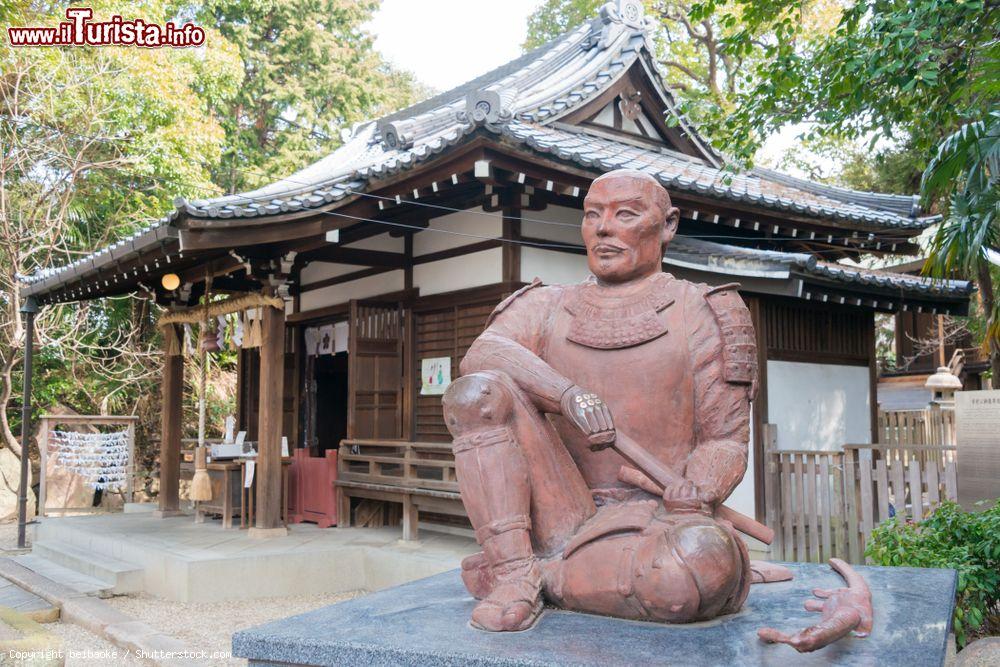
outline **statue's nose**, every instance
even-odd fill
[[[597,223],[595,231],[600,236],[606,236],[610,234],[610,218],[606,215],[602,215],[599,219]]]

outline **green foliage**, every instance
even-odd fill
[[[740,2],[714,4],[713,11],[703,11],[700,5],[689,0],[645,0],[646,15],[657,27],[652,33],[654,52],[662,74],[673,90],[685,115],[699,125],[707,137],[722,148],[733,142],[734,133],[742,133],[745,129],[726,122],[736,105],[739,96],[768,74],[764,66],[764,45],[776,38],[771,25],[762,22],[750,28],[742,22],[741,15],[745,10]],[[604,1],[599,0],[546,0],[529,20],[525,49],[535,47],[594,18]],[[780,34],[781,39],[793,39],[802,45],[827,33],[840,15],[842,5],[834,0],[805,0],[800,3],[799,21]],[[733,41],[753,32],[753,38],[745,41],[739,49],[733,48]]]
[[[873,530],[865,554],[877,565],[940,568],[952,568],[958,572],[955,609],[952,623],[959,647],[964,646],[974,631],[980,628],[989,616],[1000,613],[1000,500],[990,508],[980,512],[966,512],[954,502],[945,502],[924,520],[917,523],[901,522],[897,519],[884,522]]]
[[[236,49],[244,72],[243,83],[233,95],[208,97],[212,113],[221,120],[226,134],[227,149],[215,172],[215,181],[229,193],[260,186],[265,178],[247,175],[246,170],[284,176],[338,147],[340,130],[356,122],[394,110],[412,102],[416,88],[410,75],[391,69],[373,48],[373,37],[363,29],[380,3],[376,0],[206,0],[195,7],[198,22],[217,29],[224,41]]]
[[[910,141],[917,150],[931,151],[943,131],[953,129],[972,111],[983,108],[984,95],[997,86],[985,57],[993,50],[1000,5],[982,0],[867,0],[847,6],[835,30],[804,45],[797,37],[804,0],[705,0],[692,7],[693,16],[726,15],[725,24],[736,28],[725,44],[735,54],[759,49],[759,35],[770,35],[763,48],[763,56],[745,76],[752,84],[739,94],[733,113],[722,121],[734,128],[727,147],[735,156],[748,161],[762,138],[788,123],[814,122],[813,134],[831,134],[871,140],[884,136]]]
[[[992,267],[983,252],[1000,249],[1000,105],[989,111],[982,120],[965,124],[944,139],[923,175],[922,188],[924,198],[947,197],[949,202],[946,219],[938,228],[930,244],[926,271],[936,277],[948,277],[956,273],[978,277],[981,290],[981,305],[986,319],[983,346],[990,353],[994,378],[1000,371],[1000,301],[995,292],[997,282],[991,274]]]
[[[545,0],[528,19],[527,34],[523,47],[526,51],[536,48],[556,37],[587,22],[597,16],[598,9],[605,4],[605,0]]]

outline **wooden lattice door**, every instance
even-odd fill
[[[348,381],[348,438],[394,439],[403,437],[403,367],[404,309],[400,303],[352,300],[350,304],[350,329],[348,345],[349,358]]]

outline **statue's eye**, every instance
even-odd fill
[[[617,213],[617,217],[620,219],[630,219],[636,217],[637,213],[629,209],[620,209]]]

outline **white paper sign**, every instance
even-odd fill
[[[451,357],[438,357],[436,358],[426,358],[421,360],[421,395],[440,395],[444,393],[451,381]]]
[[[333,353],[334,349],[334,325],[326,325],[319,328],[319,335],[318,354],[323,355],[328,355]]]
[[[281,442],[281,453],[282,457],[290,457],[289,451],[288,438],[285,436],[283,436]]]
[[[235,442],[234,444],[241,446],[244,442],[246,438],[247,432],[245,431],[239,431],[236,436]]]
[[[307,327],[304,332],[304,339],[305,349],[307,356],[313,356],[317,354],[320,337],[320,333],[318,327]]]
[[[255,461],[246,461],[245,467],[244,488],[250,488],[253,482],[255,471]]]
[[[344,352],[348,351],[349,323],[345,321],[343,322],[339,322],[334,325],[334,353]]]

